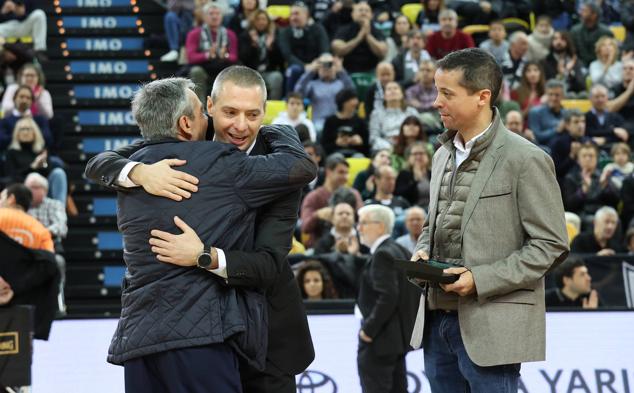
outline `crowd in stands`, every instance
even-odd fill
[[[420,234],[430,199],[431,162],[444,126],[433,106],[437,92],[434,84],[435,62],[454,50],[478,46],[492,53],[504,72],[504,89],[496,104],[507,128],[544,149],[553,159],[567,215],[572,252],[605,255],[634,252],[634,164],[631,157],[634,144],[634,1],[546,0],[420,0],[421,9],[415,16],[403,15],[400,1],[316,0],[292,3],[288,17],[268,13],[266,0],[168,0],[164,23],[168,49],[160,61],[180,63],[182,73],[196,82],[200,99],[205,102],[217,73],[231,64],[244,64],[259,71],[266,82],[269,100],[286,100],[286,110],[275,114],[273,123],[293,125],[321,173],[305,190],[295,237],[293,260],[302,294],[309,300],[355,296],[358,274],[369,253],[368,246],[360,243],[356,228],[357,211],[364,205],[379,204],[390,207],[397,217],[392,237],[411,251]],[[0,12],[0,36],[33,35],[34,51],[23,53],[9,44],[2,45],[1,65],[5,75],[16,75],[5,84],[0,125],[0,148],[3,152],[5,184],[25,182],[35,197],[28,212],[39,219],[59,246],[66,233],[65,211],[68,183],[63,162],[51,152],[60,144],[50,126],[55,114],[40,65],[46,45],[41,39],[42,11],[29,9],[29,2],[5,0]],[[601,303],[590,288],[590,279],[583,261],[562,266],[550,303],[591,307]],[[583,111],[566,104],[588,100],[591,109]],[[626,35],[618,40],[614,37],[613,24],[625,29]],[[486,25],[475,31],[471,25]],[[0,299],[4,289],[0,280]]]

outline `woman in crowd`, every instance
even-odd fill
[[[408,18],[404,15],[400,14],[395,18],[391,34],[386,40],[388,47],[388,52],[384,60],[387,61],[391,61],[402,51],[407,49],[407,36],[409,32],[413,27]]]
[[[241,0],[237,10],[233,15],[230,20],[227,27],[230,29],[238,36],[244,31],[250,27],[250,22],[255,15],[255,12],[260,9],[258,0]]]
[[[315,260],[310,260],[303,263],[297,274],[297,281],[300,288],[303,299],[310,300],[336,299],[338,296],[328,272],[320,262]]]
[[[34,100],[30,110],[33,115],[41,115],[49,119],[53,118],[53,108],[51,94],[44,88],[44,76],[40,67],[34,64],[28,63],[23,66],[18,73],[17,78],[18,83],[11,84],[6,88],[2,102],[2,110],[5,116],[13,111],[14,107],[14,103],[13,99],[16,91],[20,85],[26,85],[30,87],[33,93]]]
[[[370,117],[369,126],[370,142],[373,150],[390,148],[396,140],[402,123],[405,118],[410,115],[418,115],[417,109],[407,106],[402,88],[396,81],[386,83],[384,95],[384,108],[375,108]]]
[[[396,182],[395,190],[394,194],[403,197],[412,205],[416,205],[427,209],[430,197],[430,179],[431,175],[430,171],[431,161],[431,157],[427,146],[424,142],[418,141],[407,147],[405,151],[405,155],[407,162],[403,169],[399,173]]]
[[[374,175],[377,168],[384,165],[390,165],[390,149],[380,149],[373,152],[370,164],[367,169],[358,173],[354,181],[353,186],[360,193],[363,200],[369,199],[373,197],[375,193]]]
[[[444,0],[420,0],[423,8],[418,14],[416,19],[416,23],[421,30],[427,33],[431,33],[440,30],[439,19],[439,15],[442,10],[446,8]]]
[[[268,95],[268,99],[277,100],[282,98],[283,75],[279,70],[279,66],[282,62],[280,53],[276,43],[275,23],[272,22],[266,11],[256,9],[251,15],[248,26],[239,35],[239,59],[243,64],[260,72],[266,84]],[[254,0],[245,0],[248,2]]]
[[[526,117],[530,108],[541,104],[542,97],[545,93],[545,76],[542,68],[540,64],[534,61],[528,61],[523,68],[519,87],[511,92],[511,99],[519,103],[524,119]]]
[[[595,51],[597,59],[589,64],[589,74],[593,84],[602,84],[612,91],[618,86],[622,85],[623,71],[623,65],[619,58],[618,42],[612,37],[603,36],[595,43]]]
[[[392,167],[398,172],[404,167],[407,161],[405,154],[406,149],[416,142],[423,142],[426,146],[431,157],[434,151],[432,144],[428,142],[428,137],[423,125],[418,116],[407,116],[401,125],[397,140],[394,146],[391,158]]]
[[[66,206],[67,188],[67,176],[63,169],[56,167],[52,167],[39,126],[35,122],[32,118],[26,117],[19,120],[16,124],[13,133],[11,142],[5,156],[5,175],[15,182],[23,182],[29,172],[37,172],[48,178],[49,184],[49,196],[60,201]]]
[[[337,107],[337,112],[326,119],[322,133],[322,145],[327,156],[337,151],[347,157],[358,155],[367,156],[369,152],[369,140],[367,126],[363,120],[359,118],[357,110],[359,103],[355,89],[345,89],[336,94],[335,100]]]

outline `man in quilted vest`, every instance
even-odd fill
[[[517,392],[521,362],[545,360],[545,331],[544,274],[565,259],[568,249],[561,194],[556,181],[553,162],[541,149],[520,136],[507,130],[501,121],[499,111],[493,105],[500,91],[502,71],[492,56],[481,49],[466,49],[449,54],[438,63],[435,81],[439,94],[434,104],[448,130],[438,138],[442,145],[433,158],[429,214],[412,259],[437,259],[456,266],[444,271],[460,275],[456,283],[439,285],[426,284],[411,342],[414,348],[423,345],[425,353],[425,371],[434,393],[469,391],[476,393],[500,393]]]

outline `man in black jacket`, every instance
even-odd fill
[[[286,258],[290,249],[291,235],[296,223],[300,192],[289,193],[259,209],[256,219],[256,236],[252,252],[212,249],[215,261],[223,255],[226,266],[226,283],[230,286],[259,288],[265,291],[269,314],[269,343],[264,372],[259,372],[245,363],[241,364],[240,370],[243,387],[246,392],[296,392],[294,375],[303,371],[314,359],[314,352],[300,293]],[[246,68],[234,66],[222,72],[215,81],[211,97],[208,101],[208,109],[213,118],[216,139],[229,142],[253,156],[265,154],[270,148],[259,134],[267,130],[269,126],[260,128],[263,116],[254,114],[253,110],[259,108],[263,113],[266,94],[264,86],[253,85],[249,88],[262,93],[262,98],[250,100],[235,89],[235,82],[240,80],[240,74],[237,70]],[[121,185],[117,178],[125,180],[125,170],[129,172],[129,181],[143,186],[149,193],[178,200],[190,197],[196,190],[197,179],[190,175],[171,169],[171,165],[182,165],[182,160],[173,159],[146,166],[124,159],[139,147],[130,146],[114,152],[105,152],[92,159],[86,171],[86,176],[109,186]],[[191,263],[191,257],[185,250],[162,247],[159,258]],[[186,230],[182,235],[174,236],[169,243],[174,246],[195,244],[198,237],[193,231]]]
[[[366,205],[359,210],[359,220],[358,227],[362,243],[370,248],[372,257],[365,267],[361,276],[359,293],[357,303],[363,317],[359,338],[359,344],[357,361],[359,375],[363,392],[407,392],[407,383],[405,355],[411,349],[409,343],[414,324],[420,291],[408,281],[403,271],[397,270],[393,264],[393,259],[409,259],[411,253],[390,238],[394,223],[394,213],[388,207],[380,205]]]

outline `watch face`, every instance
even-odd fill
[[[206,269],[210,267],[212,263],[212,259],[210,254],[206,253],[203,253],[199,255],[197,262],[198,266]]]

